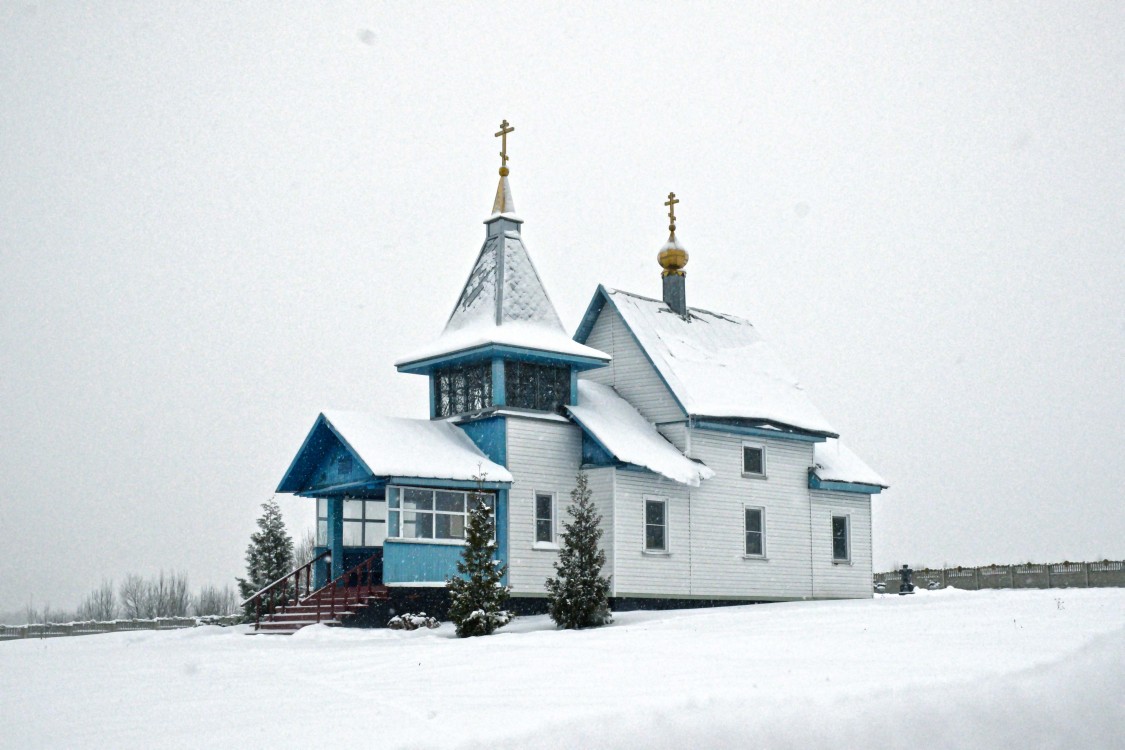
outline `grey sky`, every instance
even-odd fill
[[[254,520],[322,407],[425,416],[425,378],[396,374],[391,361],[441,330],[482,240],[498,167],[496,124],[511,120],[512,185],[529,250],[567,327],[573,329],[598,282],[658,297],[657,251],[666,236],[663,196],[676,191],[681,239],[689,249],[688,303],[751,318],[853,448],[894,485],[874,501],[876,569],[899,563],[960,564],[1125,556],[1119,468],[1125,410],[1125,6],[1119,3],[808,5],[637,5],[470,6],[268,3],[99,4],[2,2],[0,6],[0,464],[0,609],[17,608],[30,597],[68,607],[102,578],[182,568],[196,585],[238,575]],[[292,524],[308,523],[305,501],[285,502]]]

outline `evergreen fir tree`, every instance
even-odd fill
[[[272,497],[262,505],[263,513],[257,520],[259,531],[252,534],[246,553],[247,577],[237,579],[242,599],[247,599],[263,588],[291,571],[293,567],[293,542],[286,530],[276,498]],[[279,592],[268,601],[262,601],[261,610],[264,614],[281,602],[284,596]],[[246,617],[254,617],[255,604],[247,604]]]
[[[505,608],[509,597],[509,588],[501,584],[506,567],[493,559],[497,546],[494,536],[493,510],[483,493],[478,490],[469,497],[471,507],[466,528],[463,556],[456,566],[460,576],[451,577],[447,582],[451,600],[449,615],[459,637],[489,635],[512,620],[514,615]],[[483,482],[482,476],[477,482]]]
[[[549,614],[557,626],[569,629],[595,627],[612,622],[608,601],[610,581],[600,574],[606,560],[604,551],[598,546],[603,533],[600,525],[602,518],[591,501],[592,493],[589,488],[586,473],[579,472],[567,511],[573,520],[564,524],[563,545],[555,566],[557,576],[546,581]]]

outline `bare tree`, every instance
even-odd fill
[[[294,566],[300,566],[312,560],[315,555],[316,541],[316,534],[315,529],[310,529],[305,530],[299,541],[295,544],[293,556]]]
[[[117,602],[113,582],[109,580],[103,580],[102,584],[87,595],[78,608],[77,614],[78,620],[110,621],[117,617]]]
[[[182,617],[188,615],[191,602],[186,574],[173,572],[167,574],[162,570],[156,579],[149,583],[150,595],[152,602],[152,617]]]
[[[148,587],[141,575],[129,574],[125,578],[119,590],[121,611],[124,617],[133,619],[144,618],[148,617],[149,606]]]
[[[228,585],[220,589],[213,585],[202,586],[192,603],[195,616],[220,615],[238,614],[238,602],[232,588]]]

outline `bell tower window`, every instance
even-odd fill
[[[558,411],[568,400],[570,392],[570,372],[568,367],[532,363],[517,361],[506,361],[504,365],[505,371],[506,404],[511,407],[552,412]]]
[[[493,405],[492,372],[490,361],[435,370],[433,375],[434,405],[437,418],[480,411]]]

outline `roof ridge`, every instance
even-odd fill
[[[702,308],[690,306],[686,309],[690,312],[700,313],[728,320],[735,322],[744,323],[754,328],[754,324],[748,319],[735,315],[709,310]],[[663,305],[667,304],[663,300],[649,297],[625,290],[607,287],[605,287],[606,292],[611,295],[616,294],[621,294],[657,304]]]

